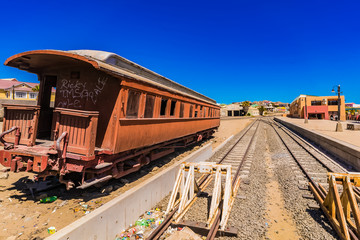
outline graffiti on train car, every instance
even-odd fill
[[[104,77],[99,77],[96,82],[95,86],[91,87],[87,82],[81,82],[78,80],[74,81],[66,79],[61,80],[59,92],[63,100],[58,102],[57,107],[69,107],[80,108],[82,107],[80,99],[81,100],[91,101],[95,105],[98,99],[98,95],[101,93],[105,86],[108,78]]]

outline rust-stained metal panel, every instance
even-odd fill
[[[82,154],[88,157],[94,155],[95,144],[98,116],[99,113],[96,111],[87,111],[73,110],[60,108],[56,108],[55,111],[56,115],[55,134],[55,140],[64,132],[68,132],[68,144],[67,151],[71,153],[75,153]]]
[[[20,132],[20,139],[19,144],[28,145],[30,146],[35,144],[36,135],[38,118],[39,114],[39,106],[29,106],[10,104],[7,105],[3,104],[4,110],[3,128],[3,132],[15,126],[19,128]],[[4,136],[4,141],[11,143],[15,143],[15,137],[16,131],[14,131]]]

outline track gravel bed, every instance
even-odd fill
[[[284,198],[286,210],[290,212],[295,222],[299,233],[303,239],[338,239],[336,234],[331,227],[330,223],[326,219],[321,210],[313,210],[309,209],[308,204],[314,204],[315,200],[303,198],[304,194],[312,195],[310,191],[303,190],[299,190],[299,175],[301,175],[300,170],[274,131],[271,127],[267,127],[266,131],[267,131],[269,138],[269,145],[272,156],[271,157],[274,164],[274,171],[278,179],[278,181],[281,187]],[[301,180],[305,180],[304,176]]]

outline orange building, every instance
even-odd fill
[[[338,96],[319,96],[303,95],[299,95],[290,105],[290,117],[305,118],[306,115],[310,119],[317,119],[338,120]],[[345,100],[344,96],[340,96],[340,120],[346,120],[345,111]]]

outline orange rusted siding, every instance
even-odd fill
[[[94,155],[95,143],[97,126],[98,118],[98,112],[94,111],[87,111],[73,110],[57,108],[55,110],[56,114],[55,135],[56,135],[55,140],[64,132],[68,132],[68,152],[82,154],[88,157]]]
[[[15,126],[20,128],[20,144],[27,145],[34,145],[36,137],[37,124],[39,112],[39,107],[35,106],[11,105],[4,105],[4,113],[3,128],[3,132]],[[4,137],[5,142],[15,143],[15,130]]]
[[[189,119],[169,119],[165,118],[163,119],[137,119],[133,120],[129,119],[121,119],[119,122],[120,125],[115,152],[120,152],[132,149],[151,145],[167,141],[199,132],[208,129],[219,127],[219,119],[195,119],[197,118]]]

